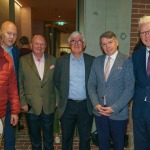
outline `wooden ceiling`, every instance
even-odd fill
[[[63,30],[67,32],[67,30],[72,32],[73,31],[75,30],[76,14],[76,0],[18,0],[22,5],[24,7],[31,7],[31,12],[32,20],[41,21],[51,22],[55,24],[59,30],[63,31]],[[66,23],[62,26],[58,26],[58,25],[54,23],[60,21],[62,21]]]

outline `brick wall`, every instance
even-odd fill
[[[150,15],[150,0],[132,0],[132,9],[131,24],[131,34],[130,51],[132,54],[133,50],[134,47],[138,41],[139,38],[138,33],[138,24],[139,18],[145,15]]]

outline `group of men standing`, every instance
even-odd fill
[[[42,146],[45,150],[53,150],[53,122],[56,103],[56,99],[59,99],[58,108],[61,125],[62,135],[62,150],[72,150],[75,127],[77,127],[79,136],[79,150],[90,150],[90,136],[94,113],[97,127],[100,150],[110,150],[110,139],[112,139],[115,150],[124,150],[124,134],[125,136],[128,120],[128,103],[133,98],[133,118],[134,134],[135,150],[146,150],[150,149],[150,121],[149,117],[150,109],[150,60],[149,56],[150,44],[150,16],[145,16],[140,18],[139,25],[139,34],[144,46],[140,47],[130,58],[123,54],[118,50],[119,44],[117,37],[112,31],[107,31],[101,34],[100,39],[100,46],[104,54],[96,58],[84,53],[86,42],[82,33],[76,31],[71,34],[68,39],[68,43],[72,53],[64,55],[58,59],[45,53],[46,45],[45,38],[41,35],[35,35],[32,39],[30,45],[32,52],[20,58],[16,55],[13,55],[13,45],[17,36],[17,30],[15,25],[11,22],[7,21],[2,24],[1,31],[0,64],[0,91],[1,99],[0,116],[5,122],[5,129],[4,134],[6,150],[11,150],[15,149],[15,137],[12,148],[7,148],[7,140],[11,140],[6,132],[15,128],[11,127],[16,125],[18,121],[18,116],[21,107],[25,112],[31,141],[33,150],[42,150]],[[18,79],[18,91],[16,76]],[[43,131],[43,136],[41,134],[41,128]],[[43,147],[42,145],[42,137],[43,137]]]

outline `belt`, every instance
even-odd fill
[[[82,100],[78,100],[68,99],[68,100],[73,102],[78,103],[86,102],[86,99]]]

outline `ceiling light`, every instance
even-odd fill
[[[16,0],[15,1],[21,8],[22,6],[22,4],[21,4]]]

